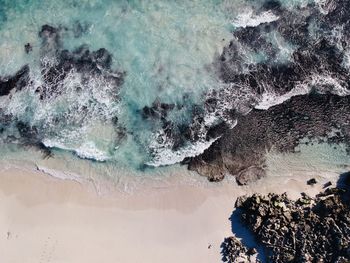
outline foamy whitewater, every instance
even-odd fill
[[[233,61],[229,69],[238,74],[244,74],[260,62],[275,65],[287,64],[294,60],[292,54],[298,47],[298,43],[290,43],[278,32],[266,32],[266,37],[275,51],[273,61],[269,60],[269,51],[260,52],[246,45],[232,33],[243,29],[278,23],[282,18],[273,8],[265,7],[263,1],[239,1],[213,0],[175,1],[51,0],[44,1],[0,0],[0,79],[6,81],[23,69],[21,77],[26,76],[25,85],[0,97],[0,141],[4,157],[19,149],[13,145],[37,145],[48,148],[55,159],[66,155],[106,167],[131,167],[137,170],[174,164],[200,154],[222,135],[211,136],[209,130],[224,122],[227,128],[233,128],[237,122],[231,113],[235,111],[245,114],[254,108],[265,110],[296,95],[307,94],[317,86],[319,92],[331,92],[342,96],[350,94],[341,81],[331,75],[320,75],[313,73],[306,79],[295,84],[293,89],[282,93],[263,83],[259,93],[245,85],[226,80],[219,71],[224,71],[220,65],[226,55]],[[287,10],[301,8],[314,1],[281,1],[281,6]],[[327,6],[321,1],[316,1],[318,12],[327,13]],[[233,43],[237,46],[237,55],[224,50]],[[331,37],[336,42],[342,31],[338,28]],[[345,70],[349,69],[349,54],[343,62]],[[44,172],[55,173],[47,168],[38,168]],[[209,104],[215,100],[215,107]],[[315,38],[318,33],[315,25]]]

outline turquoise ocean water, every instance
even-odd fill
[[[40,128],[43,133],[43,143],[55,150],[66,150],[85,158],[101,161],[112,161],[137,167],[151,160],[148,151],[156,136],[160,123],[144,121],[139,113],[146,106],[151,106],[154,101],[185,105],[181,110],[175,112],[171,118],[178,123],[188,122],[190,106],[194,103],[201,103],[203,92],[215,88],[219,82],[209,68],[215,57],[222,52],[223,46],[228,44],[232,27],[231,18],[227,11],[231,3],[222,1],[60,1],[1,1],[0,48],[0,75],[6,76],[14,73],[26,63],[30,66],[31,76],[37,84],[30,89],[16,94],[9,100],[4,99],[2,103],[6,104],[7,113],[15,115],[18,119]],[[38,99],[33,89],[41,83],[40,66],[42,59],[40,53],[41,42],[38,33],[44,24],[65,29],[61,37],[62,49],[74,50],[84,44],[91,50],[106,48],[113,56],[112,68],[127,72],[124,83],[118,91],[111,91],[106,84],[97,79],[85,84],[83,94],[77,94],[72,87],[80,84],[78,73],[65,80],[65,94],[59,98],[43,102]],[[117,117],[120,124],[127,130],[128,135],[121,143],[117,139],[117,132],[111,121],[113,117]],[[53,119],[63,116],[72,121],[53,124]],[[34,48],[28,55],[23,47],[28,42]],[[6,136],[17,131],[8,129]],[[89,112],[83,112],[87,107]]]
[[[18,122],[26,123],[31,127],[35,127],[43,144],[51,149],[55,158],[67,163],[67,168],[75,166],[69,162],[81,162],[94,166],[99,170],[126,167],[141,170],[145,167],[160,166],[177,163],[186,157],[199,154],[213,142],[205,139],[206,131],[199,133],[199,139],[194,142],[186,142],[174,151],[174,142],[166,138],[162,120],[145,120],[142,115],[143,107],[151,107],[157,100],[176,108],[166,118],[178,126],[186,126],[193,122],[193,105],[202,105],[208,92],[221,89],[224,85],[218,78],[213,64],[232,39],[232,33],[237,27],[279,19],[268,12],[260,15],[252,15],[251,11],[260,7],[263,1],[219,0],[169,1],[77,0],[0,0],[0,76],[14,75],[23,65],[29,65],[31,82],[28,87],[9,96],[0,97],[0,103],[5,114],[12,116]],[[55,63],[54,58],[47,55],[43,56],[42,43],[39,33],[43,25],[49,25],[60,30],[60,50],[74,51],[84,44],[91,52],[105,47],[112,56],[112,70],[125,73],[123,83],[117,90],[102,79],[92,77],[84,82],[80,73],[72,71],[61,83],[64,88],[61,95],[47,100],[40,100],[35,90],[42,85],[42,65],[46,63]],[[16,125],[2,127],[1,139],[3,160],[14,160],[18,155],[22,161],[44,162],[33,151],[13,144],[6,144],[7,137],[21,139]],[[278,37],[273,36],[275,46],[282,45],[278,58],[281,62],[287,61],[294,47],[286,43],[280,43]],[[205,128],[220,121],[220,114],[205,116]],[[289,8],[306,4],[306,1],[282,1],[282,5]],[[261,54],[247,53],[247,60],[255,61],[264,60]],[[33,51],[26,53],[24,47],[29,42]],[[117,118],[118,126],[114,125]]]

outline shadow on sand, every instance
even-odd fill
[[[256,239],[253,233],[249,230],[247,226],[245,226],[241,219],[241,213],[242,213],[241,209],[237,208],[233,212],[229,219],[231,223],[231,230],[234,235],[238,238],[241,239],[242,244],[249,249],[251,248],[255,248],[258,252],[258,257],[257,257],[262,263],[267,262],[266,252],[264,248]],[[225,246],[224,241],[221,246],[222,250],[221,252],[222,256],[222,260],[225,261],[226,258],[227,260],[227,249]]]

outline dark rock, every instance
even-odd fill
[[[328,181],[330,182],[325,183],[323,186],[323,188],[326,188],[332,185],[332,182]]]
[[[310,179],[307,181],[308,186],[309,185],[313,185],[317,183],[317,180],[314,178]]]
[[[87,45],[83,45],[73,51],[63,50],[62,46],[63,37],[68,29],[63,27],[56,27],[49,25],[43,25],[38,35],[41,39],[40,53],[41,71],[41,86],[29,86],[36,83],[30,79],[29,65],[24,66],[13,76],[0,77],[0,96],[9,96],[8,99],[12,98],[12,93],[19,91],[27,87],[33,88],[39,99],[44,100],[55,98],[67,92],[66,78],[70,76],[69,74],[79,74],[79,80],[81,80],[74,88],[78,97],[81,90],[85,88],[90,88],[89,84],[90,80],[102,82],[101,89],[109,89],[106,91],[110,97],[118,99],[118,91],[123,82],[125,73],[121,71],[112,69],[112,54],[103,48],[91,52]],[[52,152],[41,142],[46,133],[50,133],[45,126],[45,124],[38,124],[38,126],[34,126],[30,123],[4,113],[7,112],[0,106],[0,133],[5,135],[4,141],[9,142],[14,142],[27,147],[33,146],[43,152],[46,158],[52,156]],[[117,140],[120,140],[125,134],[125,130],[121,129],[116,119],[113,119],[116,128]],[[67,122],[66,115],[62,114],[62,118],[56,117],[51,124],[59,125]],[[6,135],[5,132],[8,127],[12,128],[17,128],[18,132],[14,135]],[[27,54],[32,51],[31,43],[27,43],[24,47]],[[82,114],[84,114],[85,107],[81,107]],[[81,120],[76,121],[83,121],[84,115]]]
[[[320,138],[324,138],[326,142],[335,145],[344,142],[350,150],[350,96],[341,97],[336,95],[309,94],[305,95],[296,96],[281,104],[272,107],[267,110],[252,110],[249,114],[238,116],[238,124],[232,129],[227,130],[220,138],[199,156],[188,159],[188,166],[190,170],[194,170],[205,176],[213,172],[212,166],[219,173],[237,176],[242,171],[250,167],[265,167],[265,154],[272,149],[278,152],[295,152],[295,148],[305,139],[310,140]],[[340,134],[334,136],[332,133],[334,129],[340,130]]]
[[[244,246],[235,236],[232,236],[225,239],[221,246],[222,251],[221,251],[223,258],[221,259],[225,262],[232,263],[244,262],[245,263],[259,263],[261,262],[257,259],[253,257],[253,256],[257,254],[257,252],[255,248],[251,248],[249,249]]]
[[[261,178],[265,175],[265,171],[263,169],[256,167],[250,167],[242,171],[236,176],[236,180],[239,185],[245,185],[251,182],[253,182]]]
[[[156,100],[152,105],[151,107],[145,106],[142,110],[142,114],[143,118],[148,119],[146,118],[164,119],[166,118],[169,112],[175,108],[175,104],[173,104],[161,103],[160,101]]]
[[[43,25],[40,32],[39,33],[39,37],[44,38],[44,39],[49,38],[56,37],[59,31],[58,29],[52,26],[45,24],[47,25]]]
[[[233,207],[237,208],[242,206],[245,201],[246,201],[248,197],[246,196],[241,196],[237,198],[235,204],[235,206]]]
[[[232,129],[224,127],[225,131],[219,129],[221,138],[201,155],[188,161],[190,169],[206,175],[207,170],[203,166],[216,166],[219,173],[230,174],[236,176],[243,170],[251,166],[264,167],[264,162],[265,153],[272,149],[279,152],[294,152],[296,146],[306,139],[331,143],[335,145],[341,142],[346,144],[350,153],[350,133],[349,96],[343,97],[331,94],[337,93],[340,86],[347,93],[350,89],[350,71],[344,66],[345,52],[349,47],[350,39],[350,15],[345,10],[350,7],[350,2],[342,0],[332,0],[321,3],[326,12],[321,12],[318,4],[311,2],[301,6],[297,6],[292,9],[284,7],[280,1],[268,1],[261,1],[261,8],[255,12],[264,12],[268,10],[279,18],[271,23],[262,23],[253,27],[240,27],[233,31],[233,39],[215,62],[220,79],[228,85],[229,89],[217,92],[206,100],[206,106],[209,112],[214,112],[218,105],[224,100],[228,106],[232,102],[232,108],[236,110],[237,126]],[[310,88],[311,93],[305,96],[297,96],[279,105],[271,107],[266,111],[252,109],[257,103],[263,94],[272,94],[277,97],[297,89],[301,85]],[[272,40],[271,34],[287,45],[292,46],[290,56],[280,61],[281,45]],[[264,58],[257,62],[247,61],[246,54],[265,54]],[[340,33],[335,35],[336,28],[342,28]],[[236,90],[241,91],[237,100]],[[331,133],[335,130],[339,130],[337,135]],[[239,100],[238,106],[232,101]],[[228,118],[232,121],[236,118]]]
[[[25,47],[25,51],[27,54],[31,52],[33,48],[31,44],[30,43],[26,43],[28,44],[25,44],[24,49]]]
[[[4,96],[9,94],[13,89],[20,90],[21,90],[28,84],[29,80],[29,68],[26,64],[26,66],[22,67],[14,76],[2,78],[0,76],[0,96]]]
[[[250,248],[249,250],[248,248],[247,254],[249,255],[253,255],[257,254],[257,250],[254,248]]]
[[[22,137],[27,139],[30,142],[37,142],[38,138],[37,140],[38,133],[37,129],[35,126],[31,126],[21,121],[18,121],[16,125],[19,132]]]
[[[115,96],[119,93],[117,91],[123,83],[125,72],[115,71],[111,69],[113,59],[111,54],[104,48],[90,52],[88,45],[82,45],[74,50],[73,52],[66,50],[62,50],[61,35],[62,28],[56,28],[48,25],[44,25],[39,34],[43,41],[42,40],[41,52],[43,57],[48,58],[43,60],[42,65],[42,72],[44,83],[42,86],[38,87],[36,91],[42,100],[60,95],[64,89],[63,83],[69,72],[73,70],[81,75],[82,82],[80,87],[76,88],[82,88],[93,78],[99,78],[104,82],[109,84],[116,89]]]
[[[236,201],[236,206],[241,212],[241,219],[254,234],[254,235],[266,250],[266,255],[269,261],[278,263],[291,262],[350,262],[350,255],[349,251],[350,241],[350,210],[349,203],[344,200],[343,196],[347,194],[343,189],[335,188],[329,188],[318,195],[307,204],[301,202],[288,199],[286,195],[269,194],[268,196],[264,196],[256,194],[250,197],[244,197]],[[226,249],[224,255],[233,262],[240,262],[236,260],[239,255],[251,254],[246,248],[241,246],[232,236],[230,239],[225,239],[223,247]],[[302,198],[310,198],[306,196]]]
[[[111,67],[112,61],[112,55],[104,48],[102,48],[96,51],[92,52],[92,56],[93,60],[98,66],[102,66],[104,68],[108,69]]]

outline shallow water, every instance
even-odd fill
[[[15,74],[23,65],[30,65],[30,83],[22,90],[0,97],[0,113],[11,119],[10,123],[0,123],[0,138],[2,158],[29,160],[37,163],[50,162],[42,159],[42,155],[19,148],[11,143],[26,144],[41,143],[52,150],[54,157],[61,166],[73,171],[88,173],[80,165],[112,178],[116,168],[129,173],[158,173],[149,166],[163,166],[178,163],[185,158],[200,154],[220,136],[208,138],[208,129],[224,121],[231,128],[237,123],[229,115],[235,110],[246,112],[253,106],[250,101],[254,99],[256,108],[266,109],[295,95],[309,93],[309,84],[302,83],[289,93],[278,95],[269,86],[261,96],[240,87],[225,83],[219,78],[217,62],[230,41],[237,42],[231,33],[240,28],[253,27],[278,21],[280,17],[271,11],[260,11],[265,1],[258,0],[249,2],[239,0],[149,1],[78,0],[48,1],[0,0],[0,76],[4,77]],[[103,74],[84,74],[73,68],[62,79],[54,80],[49,86],[45,81],[51,67],[55,66],[63,49],[73,53],[83,45],[91,53],[104,47],[112,56],[111,68],[99,69]],[[264,35],[273,48],[277,50],[273,63],[282,64],[292,62],[292,54],[297,46],[287,42],[277,31]],[[268,61],[268,54],[241,46],[239,51],[243,54],[245,66]],[[59,39],[55,42],[39,35],[43,25],[50,25],[58,31]],[[312,86],[325,80],[343,95],[349,94],[332,78],[326,79],[322,76],[311,77]],[[58,82],[60,94],[43,99],[38,94],[38,88],[47,85],[53,90]],[[282,7],[290,10],[314,1],[286,0],[280,2]],[[211,95],[220,100],[211,112],[205,104]],[[122,78],[122,84],[115,85],[104,75]],[[25,124],[24,136],[18,127],[18,123]],[[24,47],[29,42],[33,50],[27,53]],[[145,117],[146,107],[152,108],[150,116]],[[161,107],[172,108],[164,113]],[[348,62],[344,58],[344,69]],[[27,139],[34,133],[36,137]],[[159,169],[161,174],[167,169]]]
[[[185,104],[184,109],[175,113],[171,118],[178,122],[188,122],[189,107],[194,103],[200,103],[202,92],[211,88],[219,82],[206,68],[213,60],[216,55],[222,52],[222,48],[230,39],[230,17],[225,12],[225,6],[223,1],[105,1],[2,1],[2,22],[0,26],[0,75],[11,75],[26,63],[30,65],[32,78],[40,85],[42,81],[40,74],[40,54],[41,40],[38,35],[42,25],[48,24],[52,26],[66,28],[62,38],[63,49],[73,50],[85,43],[92,51],[104,47],[113,55],[113,63],[112,67],[126,72],[126,78],[117,100],[111,99],[111,90],[106,89],[99,80],[92,82],[83,94],[78,95],[72,88],[80,83],[79,76],[73,75],[64,82],[67,92],[65,96],[45,103],[38,101],[32,90],[16,94],[11,101],[7,101],[7,113],[16,115],[18,119],[28,122],[32,125],[41,126],[46,129],[43,140],[45,145],[71,151],[84,158],[100,160],[114,159],[126,163],[137,166],[147,161],[148,146],[160,124],[144,122],[139,113],[144,106],[150,106],[156,99],[166,103]],[[115,145],[116,132],[110,122],[115,115],[120,123],[130,134],[122,145]],[[51,124],[55,118],[67,113],[69,119],[78,119],[79,122],[64,123],[59,127]],[[89,107],[89,120],[81,124],[79,118],[83,107]],[[33,46],[33,51],[27,55],[23,47],[27,42]],[[185,94],[189,102],[183,102]]]

